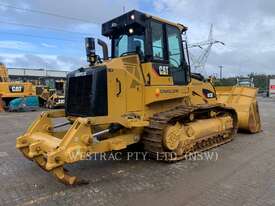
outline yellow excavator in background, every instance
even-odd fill
[[[8,71],[4,64],[2,63],[0,63],[0,93],[2,100],[4,109],[5,108],[6,108],[11,100],[21,97],[35,96],[35,91],[34,91],[32,83],[28,82],[11,82],[9,79]]]
[[[9,80],[8,71],[3,63],[0,63],[0,82],[8,82]]]
[[[96,41],[103,49],[103,59],[95,54],[95,40],[91,38],[86,38],[86,48],[89,67],[78,69],[68,74],[66,83],[65,110],[50,111],[42,113],[23,135],[17,138],[16,147],[29,159],[34,161],[46,171],[50,172],[62,182],[71,185],[84,182],[80,179],[70,175],[63,165],[74,163],[87,158],[87,156],[105,152],[122,150],[133,144],[141,143],[144,149],[151,158],[168,162],[172,162],[185,159],[188,154],[208,150],[231,141],[238,128],[242,128],[254,133],[260,131],[260,122],[258,108],[257,106],[254,112],[247,112],[247,108],[254,108],[257,104],[255,97],[256,88],[245,88],[245,93],[236,88],[226,100],[216,94],[216,90],[211,83],[206,81],[199,75],[191,74],[187,44],[182,37],[188,29],[184,26],[134,10],[107,22],[102,25],[102,34],[111,39],[111,57],[108,56],[108,48],[106,43],[100,40]],[[250,124],[256,125],[256,129],[250,130],[250,126],[241,124],[237,120],[247,115]],[[245,101],[235,105],[235,95],[241,97],[237,100],[242,101],[248,96],[254,101]],[[63,118],[68,121],[61,124],[53,124],[55,118]],[[66,125],[70,125],[69,130],[59,130]],[[238,106],[246,103],[245,108]]]

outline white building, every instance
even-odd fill
[[[55,80],[65,80],[67,75],[70,72],[66,71],[55,70],[35,69],[15,68],[8,68],[9,77],[11,81],[30,82],[31,82],[36,85],[47,85],[51,88],[54,88],[55,83]]]
[[[33,69],[15,68],[8,68],[8,72],[11,79],[16,78],[54,78],[66,78],[66,76],[68,73],[68,71],[53,70],[37,69]]]

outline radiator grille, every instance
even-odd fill
[[[92,72],[90,68],[85,76],[74,76],[68,77],[68,85],[66,99],[66,111],[67,115],[76,116],[85,116],[83,117],[92,116],[102,116],[107,115],[107,78],[106,69],[93,69]]]

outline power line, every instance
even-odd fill
[[[24,11],[35,13],[37,13],[45,15],[52,16],[60,18],[67,19],[71,20],[76,21],[87,23],[93,23],[93,22],[85,20],[80,18],[68,16],[58,14],[50,12],[39,10],[32,9],[26,8],[20,8],[12,5],[1,3],[3,2],[0,2],[0,6],[2,6],[8,8]]]
[[[50,51],[49,52],[49,48],[41,45],[35,45],[35,47],[33,48],[27,49],[29,48],[14,48],[0,47],[0,54],[3,54],[3,58],[6,54],[12,53],[11,54],[17,55],[32,54],[30,55],[42,56],[42,58],[46,58],[48,57],[43,57],[44,54],[44,56],[51,55],[66,55],[71,53],[66,51],[62,52],[58,52],[60,51],[56,49],[58,48],[50,48],[52,50]],[[82,53],[82,50],[79,50],[79,48],[74,46],[75,47],[70,47],[70,48],[75,50],[75,52]],[[82,55],[77,55],[80,56]],[[56,46],[58,47],[58,45]]]
[[[0,34],[5,34],[19,36],[24,36],[33,38],[46,39],[61,41],[66,41],[75,42],[80,40],[74,39],[76,40],[71,39],[67,39],[59,38],[44,36],[37,35],[27,34],[18,33],[6,32],[2,32],[2,30]]]
[[[50,27],[44,27],[36,25],[26,24],[19,23],[13,22],[0,21],[0,23],[5,24],[14,25],[24,27],[26,27],[38,29],[43,29],[55,31],[69,33],[84,35],[91,35],[87,33],[75,32],[62,29]]]

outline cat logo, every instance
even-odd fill
[[[165,66],[161,65],[159,67],[159,74],[162,75],[166,75],[164,76],[169,75],[169,66]]]
[[[13,85],[9,87],[10,92],[13,93],[22,93],[24,90],[24,86],[20,85]]]
[[[154,63],[153,65],[153,69],[158,76],[170,76],[171,74],[170,69],[168,64],[166,64]]]

